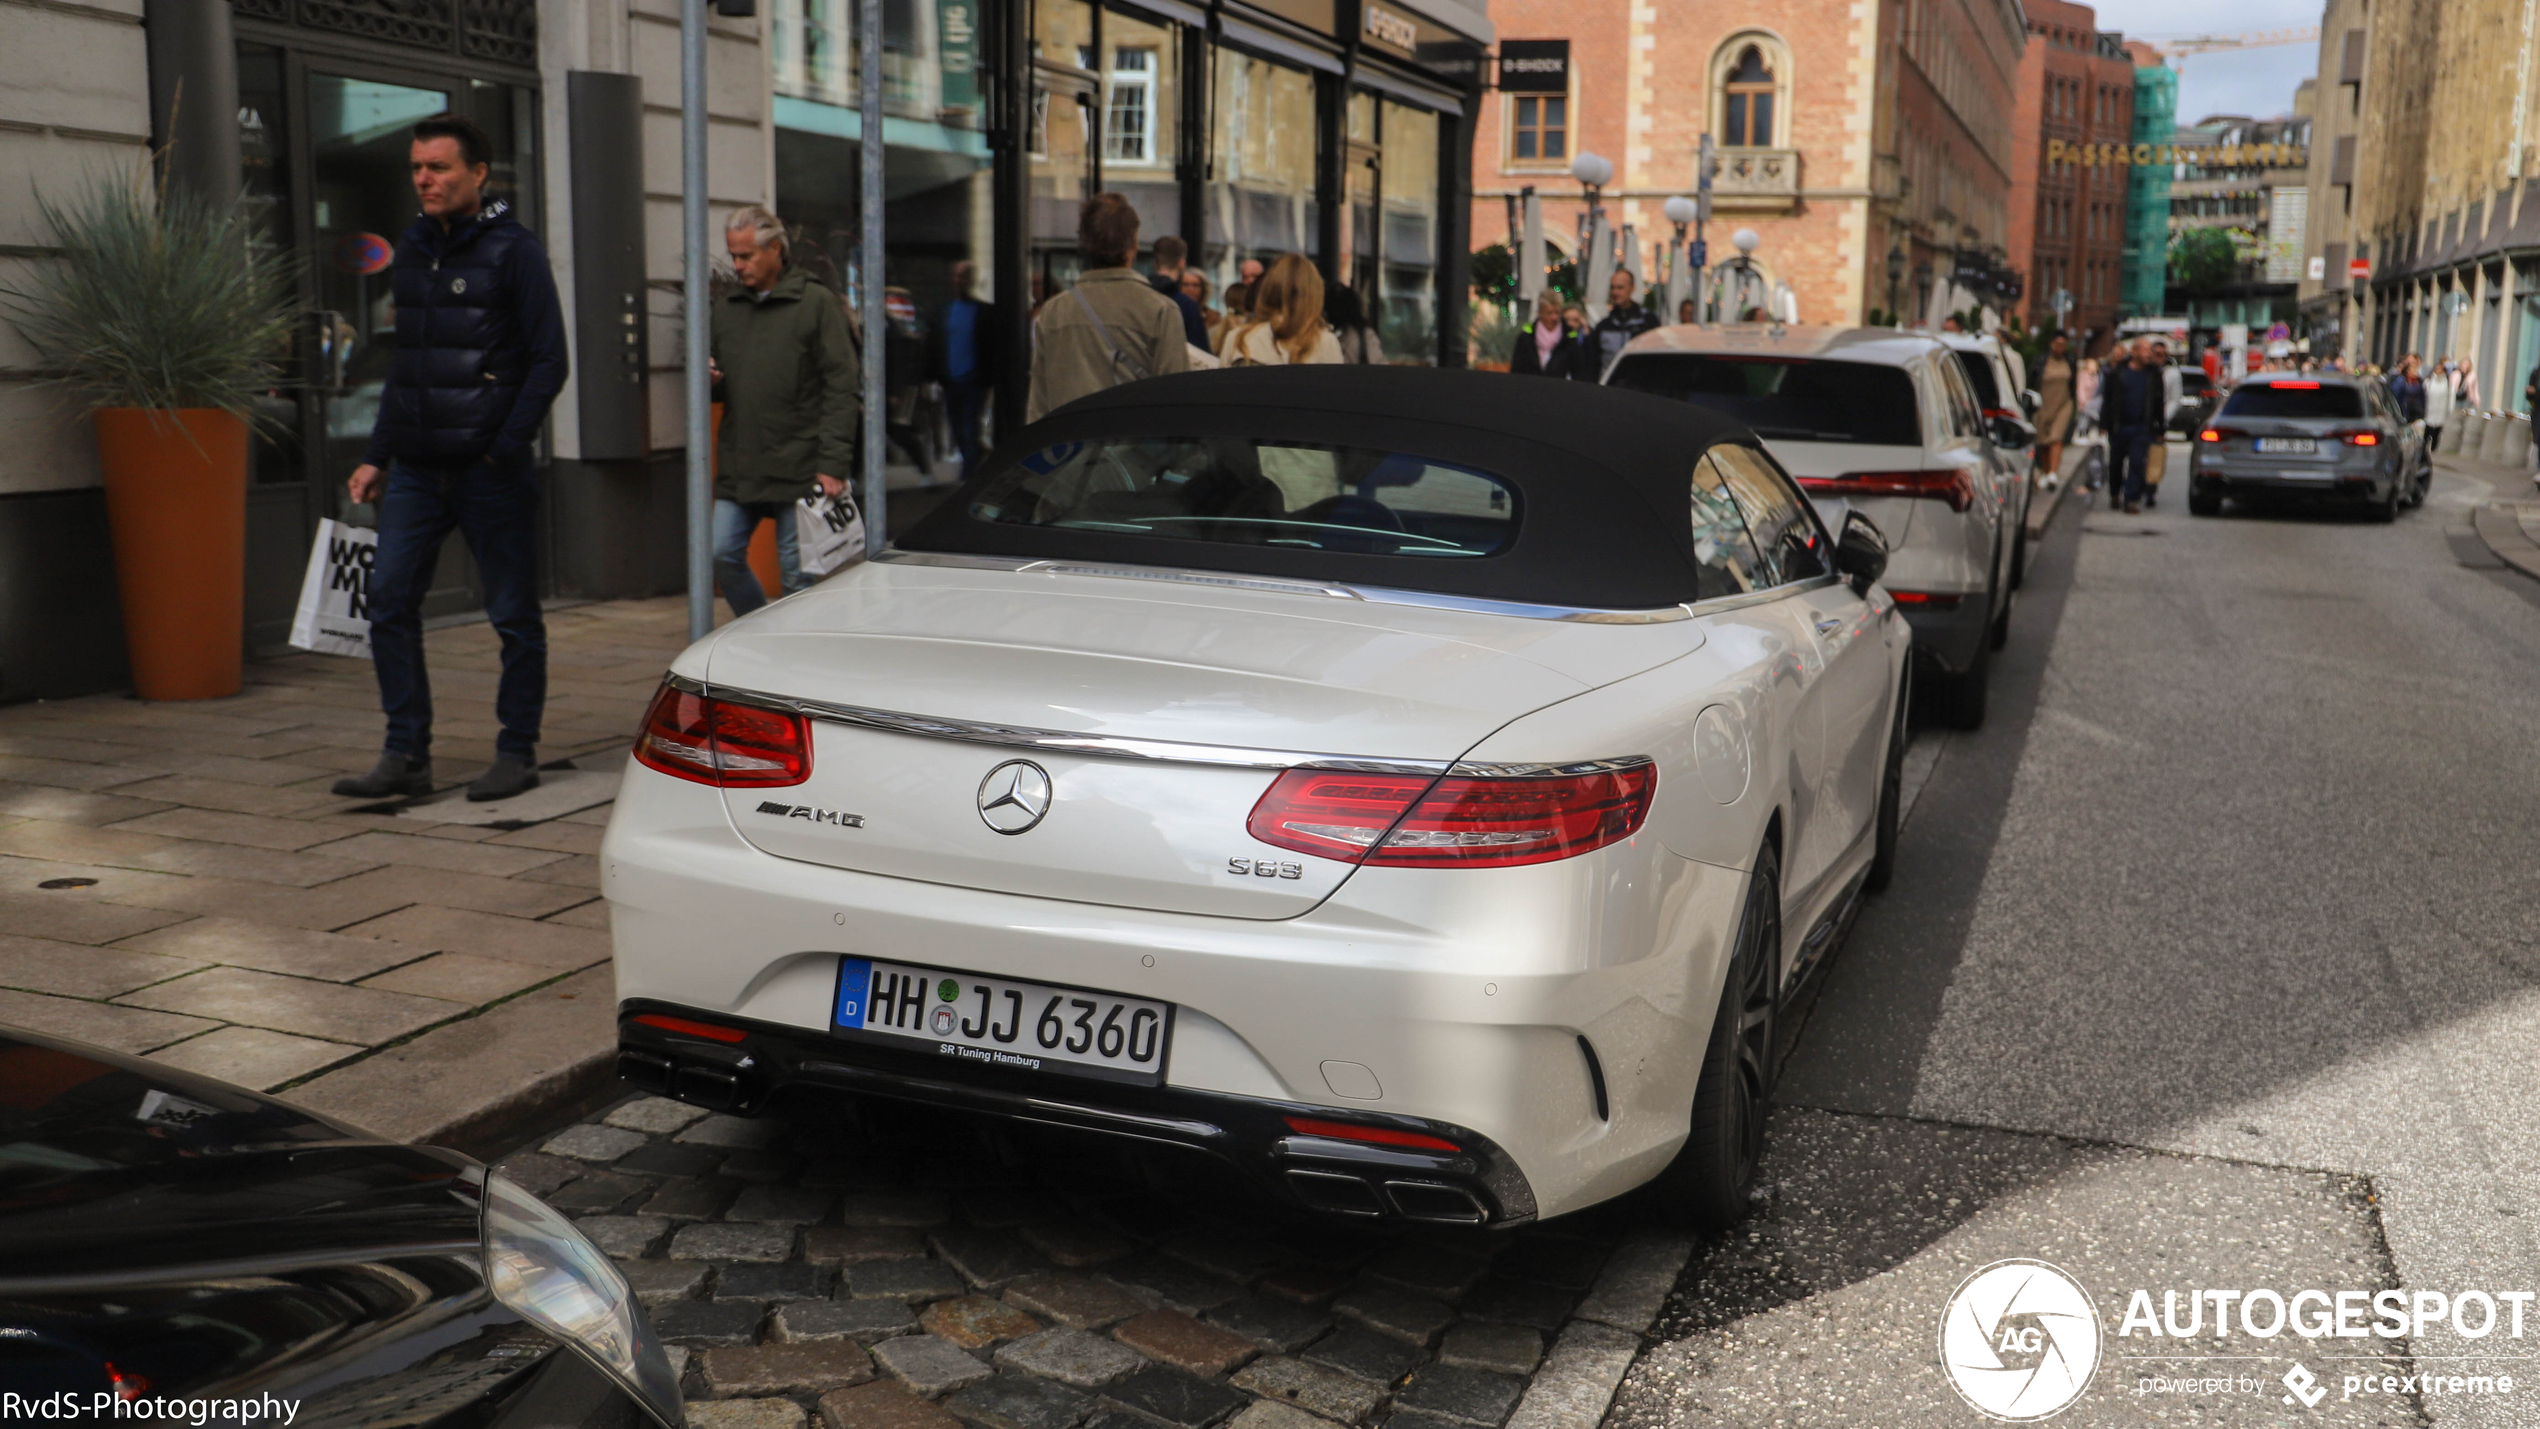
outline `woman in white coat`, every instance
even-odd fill
[[[1339,341],[1324,320],[1324,286],[1319,272],[1303,256],[1291,253],[1277,258],[1254,293],[1249,319],[1230,324],[1219,353],[1226,367],[1344,362]]]

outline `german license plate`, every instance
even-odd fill
[[[2301,455],[2315,455],[2317,451],[2317,439],[2304,437],[2259,437],[2254,440],[2254,450],[2260,454]]]
[[[841,958],[832,1022],[832,1033],[1001,1069],[1053,1073],[1147,1086],[1161,1085],[1168,1055],[1174,1005],[1095,991],[851,957]]]

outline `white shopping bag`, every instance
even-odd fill
[[[330,520],[320,521],[288,643],[294,647],[318,652],[366,658],[370,655],[368,597],[378,532]]]
[[[866,558],[866,530],[864,518],[851,489],[837,496],[815,495],[795,503],[798,565],[803,576],[816,579],[834,574]]]

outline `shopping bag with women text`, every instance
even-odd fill
[[[288,642],[294,647],[318,652],[366,658],[370,655],[368,597],[378,532],[330,520],[320,521]]]
[[[797,501],[795,511],[799,569],[804,576],[816,579],[828,577],[866,558],[866,525],[851,488],[837,496],[817,495]]]

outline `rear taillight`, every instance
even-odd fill
[[[2224,435],[2218,428],[2206,427],[2198,431],[2197,438],[2200,442],[2209,443],[2219,443],[2224,439]]]
[[[2357,429],[2335,432],[2331,434],[2347,445],[2361,447],[2377,446],[2381,440],[2377,430],[2369,429]]]
[[[1896,590],[1889,593],[1898,604],[1943,609],[1955,608],[1961,602],[1962,596],[1955,594],[1938,594],[1912,591]]]
[[[1976,493],[1974,475],[1966,469],[1953,467],[1927,470],[1856,472],[1830,478],[1800,477],[1800,486],[1813,495],[1852,497],[1897,497],[1946,500],[1954,511],[1965,512],[1973,505]]]
[[[691,781],[721,787],[768,787],[798,784],[807,779],[812,764],[807,722],[801,715],[700,695],[666,682],[650,706],[632,752],[637,761],[660,772]]]
[[[1643,764],[1586,773],[1524,778],[1431,777],[1303,769],[1283,772],[1256,804],[1246,826],[1254,838],[1273,846],[1345,862],[1399,867],[1491,867],[1540,863],[1574,856],[1629,837],[1644,823],[1656,782],[1655,766]]]
[[[1461,1150],[1455,1143],[1427,1134],[1318,1119],[1289,1116],[1282,1118],[1290,1130],[1303,1135],[1381,1145],[1457,1153]]]
[[[748,1034],[740,1029],[661,1014],[641,1014],[632,1018],[634,1022],[667,1031],[727,1043],[737,1043],[745,1040]]]

